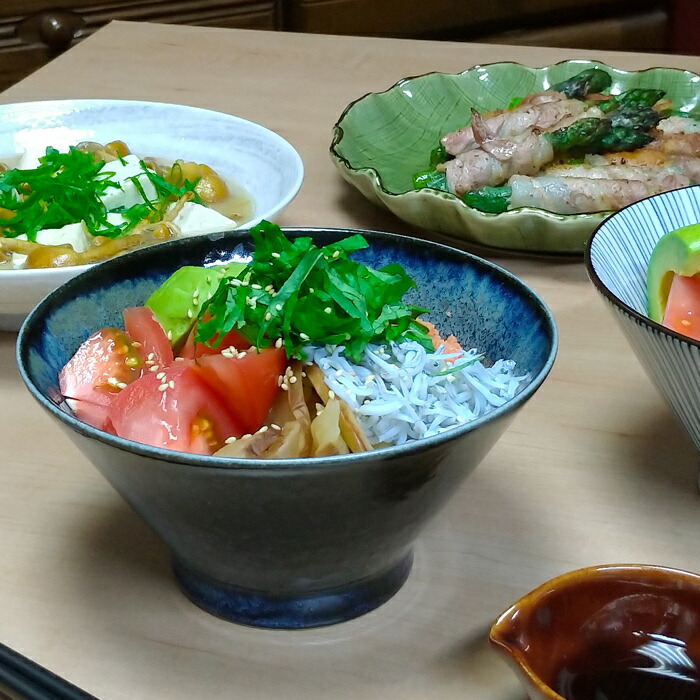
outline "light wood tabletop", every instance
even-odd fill
[[[15,334],[0,334],[0,439],[4,447],[0,483],[0,640],[104,700],[168,698],[322,698],[522,700],[518,680],[485,641],[493,619],[517,598],[558,573],[588,565],[623,562],[653,563],[700,571],[700,500],[696,487],[697,457],[687,438],[643,372],[607,309],[595,294],[581,260],[489,256],[533,287],[551,307],[560,331],[560,352],[552,373],[491,452],[419,538],[412,574],[396,596],[377,610],[346,624],[301,632],[256,630],[221,621],[192,605],[176,588],[166,549],[29,396],[14,365]],[[304,35],[115,22],[1,95],[2,102],[91,97],[155,100],[212,108],[261,123],[291,141],[303,158],[307,175],[300,193],[277,219],[283,225],[346,226],[424,235],[369,203],[339,176],[328,155],[332,126],[348,103],[368,92],[386,89],[403,77],[434,71],[458,72],[476,64],[512,60],[536,67],[569,58],[595,58],[625,70],[665,65],[700,71],[700,57],[653,55],[487,45]]]

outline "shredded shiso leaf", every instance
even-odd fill
[[[254,246],[252,261],[237,276],[224,279],[199,315],[197,341],[215,346],[216,340],[234,328],[257,348],[266,348],[281,338],[288,357],[305,359],[305,347],[309,345],[343,345],[345,354],[353,361],[360,361],[367,344],[411,340],[432,348],[426,328],[415,319],[427,310],[402,302],[405,292],[417,286],[400,265],[392,264],[376,270],[349,258],[351,253],[369,247],[365,238],[357,234],[320,248],[315,245],[310,237],[299,237],[289,241],[276,224],[264,221],[250,231]]]
[[[202,204],[195,190],[197,182],[186,181],[182,187],[176,187],[147,167],[144,161],[140,161],[142,170],[156,189],[156,201],[149,200],[137,176],[129,178],[144,201],[128,208],[120,207],[111,211],[122,214],[124,224],[111,224],[103,197],[111,190],[119,190],[123,187],[113,178],[115,174],[104,161],[95,159],[93,154],[72,146],[64,154],[49,146],[44,156],[40,157],[38,167],[30,169],[11,169],[0,173],[0,219],[3,237],[13,238],[22,235],[35,242],[37,233],[44,229],[60,228],[66,225],[82,221],[90,235],[114,238],[127,234],[141,221],[156,222],[162,220],[169,205],[189,191],[194,202]]]
[[[445,353],[442,346],[434,351],[428,350],[416,341],[366,346],[360,364],[349,361],[342,346],[308,348],[310,358],[322,368],[329,387],[353,409],[371,444],[401,444],[407,441],[431,436],[464,424],[485,415],[514,397],[528,377],[515,375],[515,361],[500,359],[488,368],[483,363],[483,356],[474,349],[460,353]]]

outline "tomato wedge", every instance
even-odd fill
[[[156,364],[160,367],[170,365],[174,359],[173,351],[169,341],[163,329],[150,308],[143,306],[124,309],[123,314],[125,330],[130,337],[141,345],[141,351],[146,364],[150,366]]]
[[[241,334],[234,330],[230,331],[224,335],[220,344],[213,348],[203,343],[199,343],[195,341],[196,333],[196,324],[188,335],[183,346],[180,351],[179,355],[184,358],[191,359],[209,355],[220,354],[222,350],[230,347],[234,347],[238,350],[246,350],[250,347],[251,343],[244,338]]]
[[[108,432],[114,433],[114,429],[112,425],[109,413],[109,405],[104,405],[93,403],[88,401],[73,399],[67,399],[67,402],[74,416],[80,420],[98,429]]]
[[[116,434],[121,437],[145,444],[186,452],[202,454],[212,454],[222,446],[228,437],[243,435],[246,431],[217,394],[203,381],[200,371],[193,361],[179,360],[157,372],[147,372],[123,390],[114,400],[110,408],[109,415]]]
[[[126,386],[138,378],[144,365],[144,360],[140,350],[123,330],[115,328],[103,328],[92,335],[80,345],[77,351],[59,373],[59,388],[64,397],[104,406],[109,405],[117,394]]]
[[[284,373],[287,365],[287,358],[283,348],[270,347],[259,351],[248,351],[233,357],[220,354],[200,356],[197,361],[204,379],[213,391],[217,393],[249,433],[254,433],[261,427],[271,407],[275,397],[280,390],[278,380],[280,375]]]
[[[686,276],[675,274],[672,280],[663,320],[663,325],[677,332],[690,337],[696,340],[700,340],[700,279],[696,276]]]

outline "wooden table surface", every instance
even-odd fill
[[[700,500],[696,488],[697,457],[689,441],[652,386],[588,280],[582,262],[499,256],[494,260],[530,284],[551,307],[560,331],[560,352],[551,375],[494,448],[417,541],[414,569],[405,587],[383,607],[357,620],[324,629],[299,632],[255,630],[221,621],[197,609],[177,590],[164,547],[30,398],[14,366],[15,334],[0,334],[0,441],[3,453],[0,488],[0,640],[99,697],[106,699],[322,698],[522,700],[517,678],[485,642],[493,619],[513,601],[542,582],[568,570],[601,563],[644,562],[700,571]],[[303,158],[307,174],[301,192],[278,219],[282,225],[347,226],[421,234],[368,203],[339,177],[328,155],[332,126],[346,105],[367,92],[386,89],[402,77],[433,71],[457,72],[477,64],[510,59],[537,67],[568,58],[597,58],[624,70],[664,65],[700,71],[700,58],[505,46],[285,34],[115,22],[0,96],[3,102],[61,98],[129,98],[181,103],[224,111],[261,123],[291,141]]]

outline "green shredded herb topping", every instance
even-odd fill
[[[83,220],[89,234],[115,238],[128,233],[141,221],[156,222],[162,220],[168,206],[189,191],[193,192],[197,183],[186,181],[182,187],[175,187],[140,162],[142,169],[156,190],[156,200],[152,201],[148,198],[139,179],[141,174],[130,178],[144,202],[128,208],[121,207],[108,211],[102,199],[110,189],[121,189],[120,185],[112,179],[115,174],[104,161],[94,159],[94,155],[71,146],[65,154],[51,147],[46,149],[46,155],[39,159],[40,165],[32,169],[11,169],[0,173],[0,208],[8,210],[0,221],[3,236],[14,238],[23,234],[31,241],[36,241],[37,232],[46,229],[54,229]],[[108,221],[107,213],[120,213],[124,218],[124,223],[115,225]],[[202,203],[195,192],[192,202]]]
[[[427,309],[405,304],[402,300],[404,293],[417,286],[400,265],[390,264],[377,271],[349,258],[349,254],[369,247],[367,241],[358,234],[320,248],[308,236],[288,240],[279,227],[264,221],[250,231],[254,245],[253,260],[235,277],[225,278],[199,315],[197,341],[215,345],[228,331],[235,329],[257,348],[268,347],[281,337],[288,357],[304,359],[303,348],[308,345],[344,345],[349,359],[360,362],[367,344],[414,339],[431,350],[432,346],[426,327],[415,319]]]
[[[2,222],[4,236],[13,237],[25,234],[29,240],[36,240],[36,233],[43,229],[51,229],[84,220],[90,233],[110,225],[106,219],[106,209],[100,198],[111,188],[119,188],[118,184],[111,180],[111,173],[100,172],[104,163],[95,161],[92,155],[71,147],[67,153],[59,153],[55,148],[47,148],[46,155],[40,158],[40,164],[37,168],[24,170],[12,169],[0,174],[0,207],[14,212],[15,216]]]

